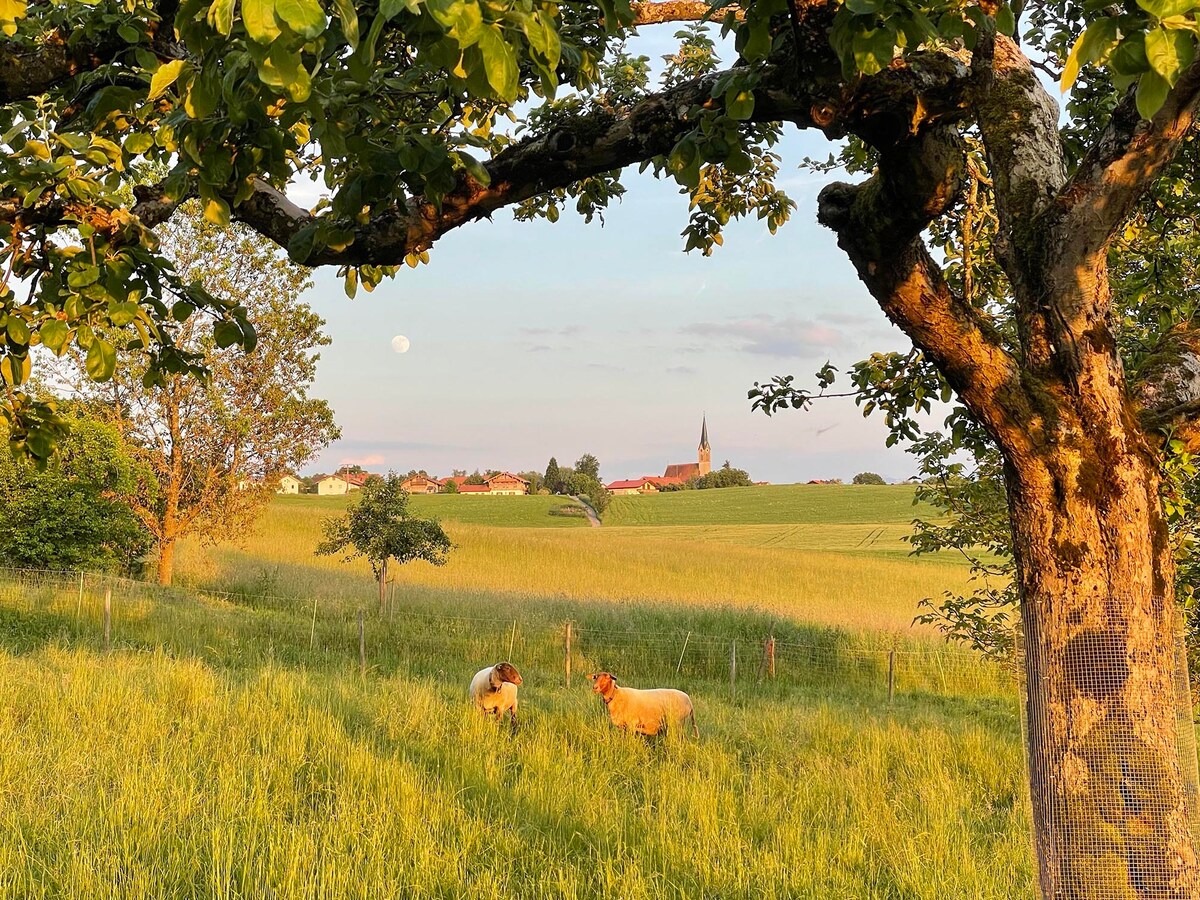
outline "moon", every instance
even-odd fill
[[[396,335],[391,340],[391,346],[394,351],[401,354],[407,352],[410,347],[410,339],[403,335]]]

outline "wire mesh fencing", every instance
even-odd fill
[[[589,627],[576,621],[490,616],[453,616],[405,607],[391,599],[382,606],[358,598],[302,597],[197,589],[164,588],[142,581],[101,573],[0,568],[0,591],[46,595],[33,621],[43,620],[42,639],[56,636],[92,646],[153,650],[196,656],[221,666],[257,665],[265,657],[287,666],[357,668],[366,675],[399,672],[435,677],[461,671],[464,659],[489,664],[505,658],[542,683],[578,684],[589,672],[610,671],[632,685],[705,683],[735,699],[777,686],[803,686],[816,691],[845,690],[887,697],[1011,695],[1014,685],[1009,669],[964,650],[905,642],[887,646],[863,646],[863,639],[834,629],[804,630],[781,626],[776,633],[746,630],[723,634],[664,628]],[[14,640],[30,640],[28,621]]]

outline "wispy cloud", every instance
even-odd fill
[[[691,366],[680,365],[669,367],[665,370],[668,374],[687,375],[696,374],[697,370]]]
[[[534,344],[527,347],[528,352],[544,352],[549,351],[553,348],[546,344]]]
[[[582,330],[581,326],[577,325],[569,325],[559,328],[537,327],[524,327],[520,329],[523,334],[534,336],[565,336],[567,337],[579,334]]]
[[[719,322],[702,322],[686,325],[681,330],[682,334],[690,335],[733,346],[744,352],[779,357],[813,357],[841,347],[847,343],[846,336],[840,329],[819,321],[790,317],[780,318],[765,313],[753,316]]]

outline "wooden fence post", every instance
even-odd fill
[[[110,649],[111,643],[111,618],[112,592],[111,588],[106,588],[104,597],[103,620],[104,648],[107,653]]]
[[[768,678],[774,681],[776,674],[776,657],[775,653],[776,645],[776,640],[773,634],[769,638],[767,644],[767,664]]]
[[[81,570],[79,574],[79,585],[76,620],[78,625],[81,618],[84,589],[84,572]]]
[[[733,640],[731,644],[730,678],[731,694],[731,698],[736,697],[736,674],[737,670],[736,647],[736,640]]]
[[[566,685],[569,689],[571,685],[572,669],[572,661],[571,657],[572,645],[572,623],[568,621],[565,628],[565,669]]]
[[[361,608],[358,611],[358,625],[359,639],[360,661],[360,675],[365,676],[366,661],[365,646],[365,635],[364,612]]]
[[[507,660],[511,661],[515,643],[515,635],[517,627],[517,622],[514,618],[510,638],[510,643],[508,653]]]
[[[315,649],[315,630],[317,615],[317,597],[314,595],[313,602],[313,611],[311,628],[310,633],[310,652]]]
[[[682,664],[689,640],[690,640],[690,631],[688,631],[685,637],[685,639],[679,660],[677,666],[676,675],[680,673]]]
[[[894,700],[895,686],[895,649],[888,650],[888,702],[890,703]]]

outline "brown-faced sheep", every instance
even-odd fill
[[[616,677],[607,672],[586,675],[593,683],[593,692],[599,695],[607,707],[611,721],[618,728],[652,736],[683,722],[689,719],[694,735],[698,738],[699,734],[692,701],[686,693],[675,689],[635,689],[618,686]]]
[[[517,688],[522,682],[522,677],[514,666],[508,662],[501,662],[481,670],[472,679],[469,690],[470,696],[475,705],[485,712],[496,716],[498,722],[506,711],[510,714],[512,730],[517,731],[517,713],[518,709]]]

